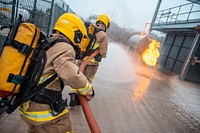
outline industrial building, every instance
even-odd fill
[[[185,4],[179,5],[175,7],[170,7],[167,9],[160,9],[160,6],[163,0],[159,0],[152,22],[150,29],[151,31],[154,30],[166,33],[166,37],[164,42],[161,47],[161,55],[159,59],[159,65],[163,68],[175,74],[179,75],[179,79],[184,80],[200,83],[200,0],[187,0]]]

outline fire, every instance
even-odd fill
[[[151,38],[148,38],[148,39],[150,43],[151,44],[148,44],[147,48],[143,51],[142,55],[142,59],[146,64],[151,66],[155,66],[157,62],[157,59],[160,55],[158,48],[160,47],[160,43],[155,40]]]

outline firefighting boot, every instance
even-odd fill
[[[69,106],[81,105],[80,104],[79,99],[77,94],[75,93],[71,93],[70,96],[70,101]]]

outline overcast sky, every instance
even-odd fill
[[[109,15],[112,21],[116,22],[119,26],[128,28],[132,28],[132,29],[141,31],[144,27],[147,21],[151,21],[152,18],[157,4],[158,0],[65,0],[70,6],[73,11],[78,15],[84,18],[86,18],[91,15],[97,15],[103,13],[105,13]],[[173,7],[184,3],[188,3],[188,1],[184,0],[162,0],[161,8],[164,9],[171,7]]]

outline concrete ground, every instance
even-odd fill
[[[103,133],[200,133],[200,85],[185,81],[180,81],[176,75],[170,74],[166,74],[162,69],[162,72],[156,70],[152,67],[144,67],[143,65],[139,65],[137,56],[127,55],[127,51],[123,49],[119,46],[114,44],[110,44],[107,58],[103,60],[92,84],[94,86],[96,95],[89,103],[98,124],[102,132]],[[4,114],[0,116],[0,133],[26,133],[26,126],[19,116],[18,111],[17,111],[10,115]],[[69,108],[71,119],[75,133],[90,133],[86,120],[80,106]],[[68,87],[66,87],[64,94],[66,95],[68,91]]]

